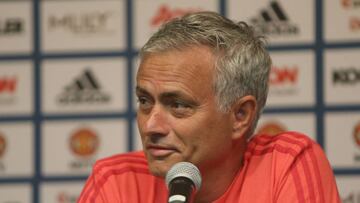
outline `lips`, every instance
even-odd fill
[[[156,145],[148,145],[146,148],[148,153],[155,158],[164,158],[171,155],[173,153],[177,152],[176,148],[172,147]]]

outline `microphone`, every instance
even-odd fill
[[[166,175],[166,183],[169,190],[168,203],[192,203],[194,195],[200,188],[201,184],[201,176],[200,172],[196,166],[191,163],[187,162],[179,162],[172,166]]]

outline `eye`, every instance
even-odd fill
[[[174,101],[176,102],[172,103],[171,107],[177,109],[181,109],[190,108],[190,105],[186,104],[186,103],[178,101]]]
[[[152,100],[144,96],[139,96],[137,100],[139,109],[143,110],[147,110],[151,108],[153,103],[154,102],[150,101]]]
[[[187,117],[191,115],[192,115],[194,109],[193,109],[191,105],[185,102],[181,101],[175,101],[170,104],[170,106],[171,110],[174,116],[179,117],[177,118],[182,118]]]
[[[139,97],[138,99],[138,103],[141,104],[145,104],[147,101],[145,97]]]

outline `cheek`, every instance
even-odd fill
[[[137,116],[136,120],[136,124],[139,132],[140,137],[143,138],[143,134],[144,130],[144,128],[143,130],[145,122],[144,120],[141,116]]]
[[[184,144],[186,148],[187,153],[189,154],[205,156],[210,151],[221,146],[224,142],[228,143],[229,142],[228,138],[230,137],[228,129],[223,125],[216,120],[208,119],[193,119],[191,120],[178,122],[173,125],[174,132],[178,137]]]
[[[141,129],[142,123],[140,118],[139,115],[136,117],[136,124],[140,133]]]
[[[229,122],[225,119],[207,119],[197,123],[193,123],[193,129],[191,133],[191,139],[188,139],[193,143],[188,143],[198,148],[195,149],[200,152],[202,156],[206,156],[208,152],[209,153],[217,153],[222,151],[226,147],[231,147],[232,140],[231,137],[232,133],[232,129],[229,124]]]
[[[186,155],[184,156],[188,156],[194,153],[201,143],[203,143],[204,136],[203,133],[203,127],[199,125],[196,121],[184,120],[179,120],[176,122],[172,123],[172,128],[175,136],[176,136],[177,143],[182,145],[183,151]]]

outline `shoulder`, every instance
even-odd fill
[[[318,144],[312,140],[312,139],[305,135],[297,132],[285,132],[274,136],[266,135],[265,134],[257,135],[248,142],[248,146],[246,152],[247,156],[260,156],[270,154],[274,154],[287,155],[292,157],[296,157],[304,152],[304,151],[315,148],[319,148]]]
[[[128,152],[130,153],[119,154],[104,158],[99,160],[94,164],[92,172],[90,175],[82,192],[78,202],[140,202],[142,197],[151,199],[154,186],[159,182],[160,188],[165,189],[164,183],[150,173],[147,162],[143,153],[144,152]],[[153,202],[150,199],[148,202]]]
[[[251,167],[257,168],[257,170],[266,170],[270,168],[277,172],[277,175],[283,175],[290,170],[292,171],[297,170],[307,170],[303,173],[317,173],[322,170],[330,170],[331,168],[324,152],[319,144],[318,144],[309,137],[303,134],[296,132],[285,132],[274,136],[264,135],[258,135],[249,141],[244,160]]]
[[[93,169],[93,173],[102,174],[107,174],[116,175],[130,172],[134,173],[138,173],[149,174],[148,165],[145,157],[143,153],[143,152],[138,151],[140,152],[130,152],[122,154],[118,154],[98,160],[94,165]]]
[[[307,202],[311,200],[314,202],[337,202],[338,196],[334,176],[330,165],[323,151],[319,145],[309,137],[303,134],[296,132],[285,132],[274,136],[264,135],[258,135],[254,137],[248,142],[248,146],[245,155],[246,177],[244,183],[249,188],[256,188],[261,187],[270,189],[264,189],[263,196],[266,199],[272,198],[278,202],[290,202],[296,199],[300,202]],[[252,190],[246,190],[247,194],[253,195]]]

